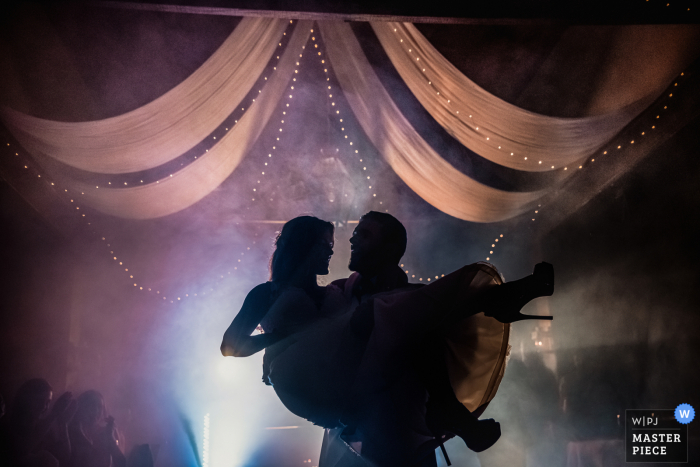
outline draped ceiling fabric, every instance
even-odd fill
[[[30,152],[46,154],[68,165],[87,171],[102,173],[128,173],[154,168],[180,155],[201,141],[226,118],[250,90],[274,52],[288,22],[284,20],[263,18],[244,18],[218,50],[196,71],[178,86],[152,102],[128,113],[103,120],[84,122],[57,122],[33,117],[5,107],[0,110],[0,116],[23,146]]]
[[[225,120],[251,90],[272,57],[288,23],[280,19],[244,18],[224,43],[195,73],[163,96],[132,112],[105,120],[86,122],[58,122],[33,117],[8,108],[0,108],[0,117],[22,145],[40,161],[56,161],[93,174],[127,174],[159,167],[198,145]],[[615,135],[668,85],[669,73],[666,65],[657,83],[651,83],[637,96],[628,92],[620,108],[608,106],[604,115],[579,118],[557,118],[536,114],[507,103],[477,86],[443,57],[411,23],[372,23],[372,28],[399,75],[432,118],[460,143],[494,164],[525,172],[549,171],[585,158]],[[453,166],[426,141],[404,116],[373,69],[349,23],[327,21],[319,24],[331,63],[352,110],[365,133],[398,176],[424,200],[449,215],[472,222],[498,222],[530,210],[548,190],[521,192],[499,190],[474,180]],[[145,219],[164,216],[185,209],[209,194],[234,171],[264,128],[294,72],[297,54],[301,52],[310,34],[311,21],[298,21],[287,45],[257,97],[236,124],[205,153],[163,180],[135,187],[110,188],[53,174],[84,194],[85,202],[105,213],[126,218]]]
[[[160,217],[177,212],[194,204],[219,186],[235,169],[259,136],[283,95],[296,67],[296,61],[310,33],[312,21],[299,21],[285,50],[277,64],[276,70],[267,81],[259,96],[240,119],[215,146],[185,168],[158,182],[143,186],[114,189],[77,184],[73,185],[85,194],[85,201],[102,212],[125,218],[145,219]]]
[[[658,83],[656,92],[638,97],[632,104],[604,115],[581,118],[559,118],[536,114],[508,103],[489,93],[465,76],[433,47],[412,23],[372,22],[372,27],[395,68],[421,104],[435,120],[463,145],[494,163],[522,171],[543,171],[561,168],[588,156],[616,134],[655,99],[668,83]]]
[[[460,219],[476,222],[494,222],[508,219],[529,209],[546,192],[509,192],[498,190],[475,181],[453,167],[422,139],[399,110],[381,83],[364,54],[348,23],[325,21],[320,24],[320,30],[324,39],[331,63],[353,111],[366,134],[399,177],[424,200],[444,212]]]

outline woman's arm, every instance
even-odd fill
[[[247,296],[240,311],[224,334],[221,350],[223,356],[246,357],[252,355],[282,339],[284,336],[268,333],[252,336],[251,334],[264,317],[272,303],[270,284],[266,283],[255,287]]]
[[[107,424],[105,428],[106,441],[109,453],[111,457],[111,462],[113,467],[126,467],[127,460],[119,444],[120,436],[114,425],[114,418],[110,416],[107,419]]]
[[[36,432],[41,439],[39,449],[44,448],[54,456],[58,460],[61,465],[67,464],[71,457],[71,446],[68,431],[68,424],[74,416],[77,409],[76,399],[72,399],[72,392],[65,392],[62,396],[58,398],[54,404],[48,417],[41,420]]]

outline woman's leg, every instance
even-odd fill
[[[440,335],[434,335],[429,337],[420,347],[414,360],[416,371],[429,394],[426,406],[426,424],[435,437],[439,439],[444,435],[452,434],[461,437],[470,449],[480,452],[492,446],[500,437],[500,425],[492,419],[480,420],[474,415],[457,399],[451,383],[446,360],[446,343],[444,337]]]
[[[520,314],[520,309],[531,300],[538,297],[552,294],[554,277],[552,266],[544,262],[536,265],[534,273],[519,280],[503,283],[500,275],[494,267],[486,263],[476,263],[464,267],[419,289],[376,296],[373,300],[374,330],[369,339],[370,345],[376,335],[385,341],[380,347],[385,353],[392,349],[404,352],[409,348],[414,348],[430,334],[446,330],[468,317],[481,312],[502,322],[511,322],[525,317],[529,318],[552,319],[545,316],[527,316]]]
[[[484,264],[472,264],[464,267],[420,289],[393,293],[378,296],[373,299],[374,325],[358,373],[355,392],[369,392],[378,390],[386,385],[402,372],[412,353],[426,337],[448,327],[451,322],[461,320],[481,311],[478,298],[488,289],[500,283],[500,278],[494,268]]]
[[[352,397],[361,400],[381,393],[404,374],[411,355],[427,337],[447,329],[466,318],[489,308],[491,303],[502,299],[502,293],[508,294],[509,288],[500,289],[501,279],[497,271],[488,264],[481,263],[466,266],[418,290],[378,296],[373,299],[374,325],[351,392]],[[476,431],[483,431],[486,436],[474,435],[474,425],[465,428],[463,421],[474,422],[475,418],[469,419],[469,415],[462,413],[461,417],[448,418],[450,431],[465,438],[476,437],[476,443],[469,446],[476,450],[483,450],[495,441],[500,434],[500,427],[491,419],[483,427],[479,425]],[[456,408],[455,401],[462,407],[450,387],[446,383],[444,357],[433,356],[440,366],[433,369],[438,382],[433,387],[437,400],[445,401],[448,408]],[[392,432],[391,446],[410,441],[410,436]],[[415,452],[415,446],[406,445],[404,451]],[[362,408],[374,406],[368,402]],[[499,302],[509,304],[507,300]],[[364,414],[371,416],[372,412]]]
[[[461,410],[460,407],[468,411],[457,398],[451,385],[447,364],[445,358],[445,354],[446,350],[444,337],[440,335],[431,335],[416,349],[415,356],[413,360],[417,375],[427,390],[429,398],[428,403],[436,404],[456,410]]]

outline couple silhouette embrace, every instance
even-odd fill
[[[411,284],[398,264],[406,249],[406,229],[390,214],[371,211],[361,218],[351,238],[350,277],[319,287],[316,276],[327,274],[334,244],[334,224],[311,216],[300,216],[286,223],[277,237],[270,264],[271,280],[252,289],[224,335],[221,351],[224,356],[246,357],[264,349],[263,381],[272,387],[288,410],[325,429],[319,467],[386,466],[436,466],[435,449],[450,437],[458,436],[476,453],[489,448],[500,438],[500,424],[492,419],[477,419],[495,394],[504,372],[508,345],[509,323],[522,319],[551,317],[522,315],[519,310],[531,299],[553,294],[553,266],[539,262],[531,275],[505,284],[497,270],[487,262],[468,265],[429,284]],[[260,324],[263,334],[251,335]]]

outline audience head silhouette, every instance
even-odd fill
[[[357,227],[356,227],[350,240],[352,250],[349,269],[358,272],[364,276],[371,277],[375,275],[385,268],[397,265],[406,250],[407,238],[406,230],[402,223],[392,215],[374,211],[370,211],[361,217]]]
[[[271,281],[281,283],[288,283],[296,276],[310,274],[328,274],[328,262],[332,253],[334,227],[332,223],[310,216],[301,216],[288,221],[277,236],[275,243],[276,248],[272,256],[270,263]]]
[[[77,399],[77,410],[73,419],[74,421],[86,426],[91,426],[96,424],[106,416],[104,399],[100,392],[93,390],[88,390],[79,395]]]
[[[41,417],[47,411],[52,399],[52,386],[44,379],[37,378],[26,381],[19,389],[12,404],[11,419],[13,424],[30,426],[37,422]]]

